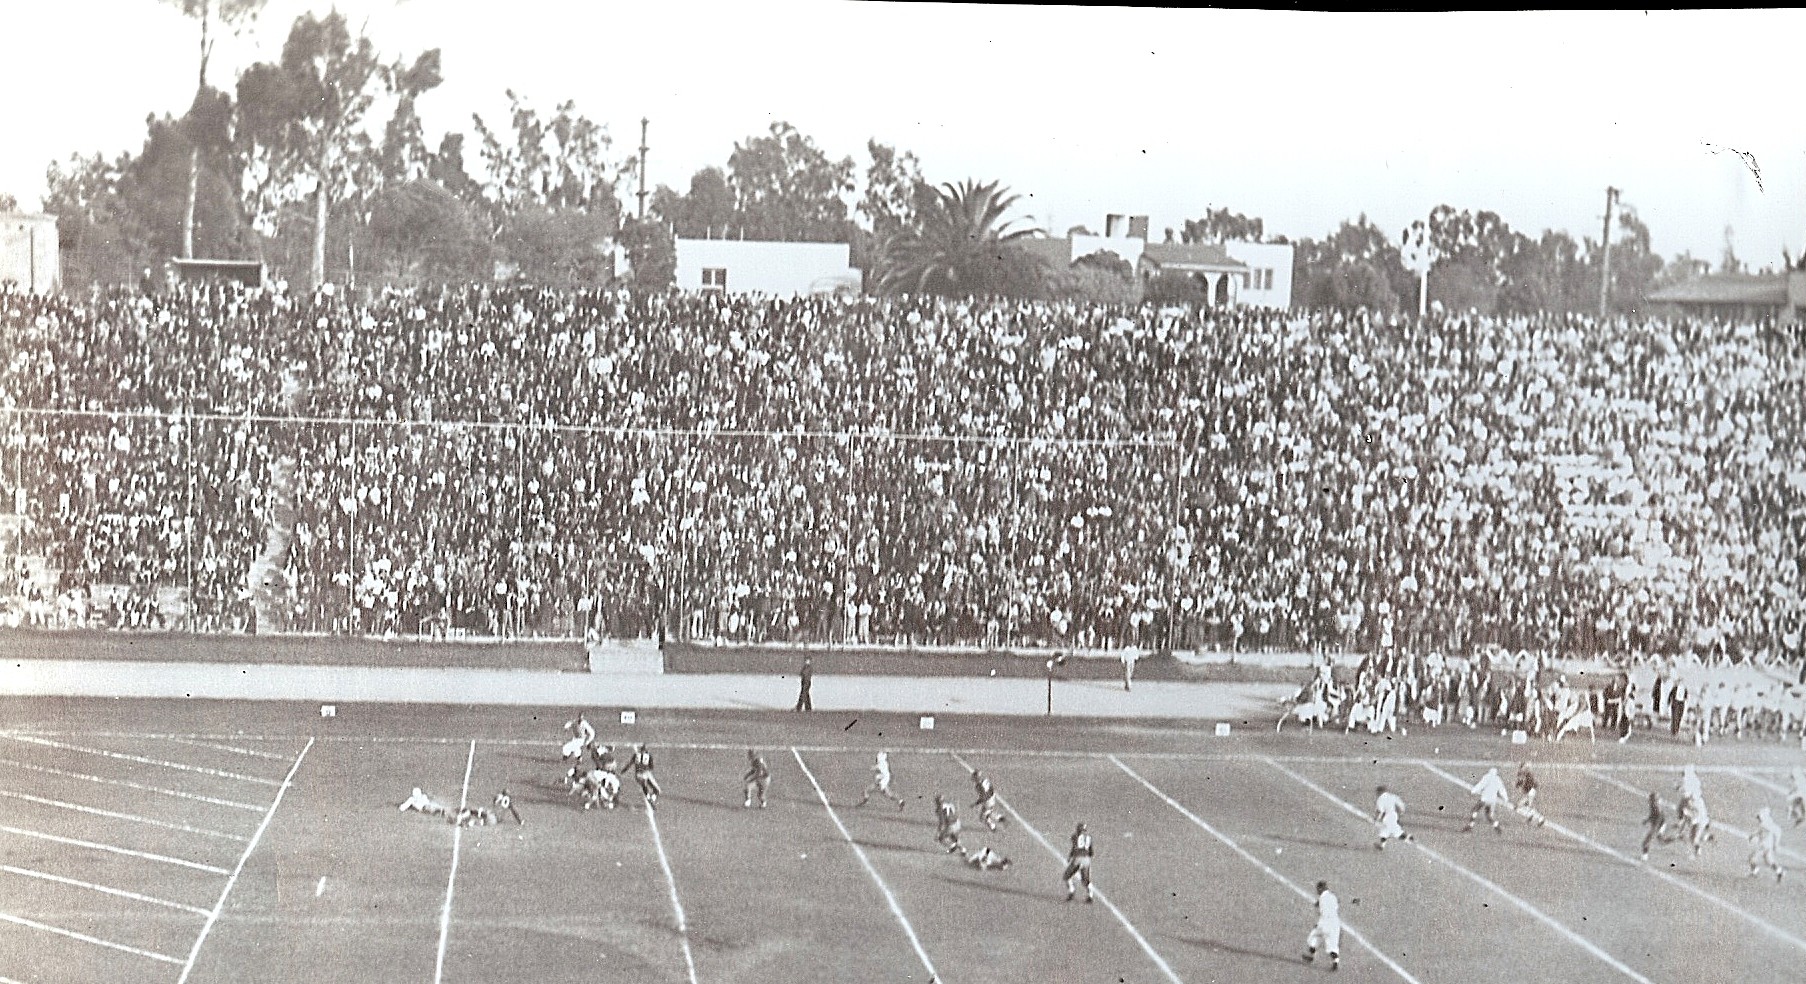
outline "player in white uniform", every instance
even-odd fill
[[[906,805],[904,799],[893,792],[891,788],[892,778],[887,751],[879,751],[873,770],[873,778],[856,806],[864,806],[874,792],[881,793],[885,798],[895,801],[900,811]]]
[[[414,787],[410,795],[397,809],[401,812],[416,811],[435,816],[450,817],[450,809],[423,792],[419,787]]]
[[[1696,857],[1701,854],[1704,843],[1711,839],[1711,822],[1703,794],[1703,787],[1694,766],[1689,764],[1683,767],[1682,777],[1677,786],[1680,792],[1679,813],[1689,842]]]
[[[1749,877],[1755,877],[1763,866],[1771,869],[1777,882],[1781,881],[1785,874],[1776,857],[1781,828],[1774,818],[1769,807],[1764,806],[1757,812],[1757,825],[1752,831],[1749,838],[1753,848],[1749,858]]]
[[[594,728],[583,714],[579,714],[574,720],[565,722],[564,728],[571,735],[561,748],[562,758],[573,762],[580,757],[583,751],[594,744],[597,736]]]
[[[980,870],[986,871],[1007,869],[1011,864],[1011,859],[986,846],[966,853],[965,860],[968,865]]]
[[[1382,785],[1376,788],[1376,801],[1374,817],[1378,832],[1377,849],[1383,849],[1388,840],[1397,839],[1408,842],[1415,839],[1403,830],[1400,821],[1400,814],[1405,807],[1404,801]]]
[[[1313,963],[1318,950],[1322,949],[1329,955],[1331,971],[1339,970],[1339,949],[1342,926],[1339,917],[1339,899],[1330,889],[1327,881],[1319,881],[1316,885],[1317,894],[1315,905],[1317,912],[1317,921],[1307,937],[1307,951],[1303,956],[1304,962]]]
[[[1511,808],[1509,793],[1498,770],[1494,766],[1469,791],[1476,796],[1476,801],[1470,813],[1470,818],[1462,830],[1470,833],[1483,810],[1494,831],[1502,834],[1502,827],[1495,812],[1500,808]]]

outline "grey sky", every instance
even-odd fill
[[[1783,247],[1798,256],[1806,239],[1806,132],[1797,42],[1806,32],[1802,10],[1403,14],[906,4],[822,0],[755,3],[406,0],[340,0],[337,6],[391,58],[442,47],[446,83],[421,103],[430,143],[447,129],[469,130],[472,111],[501,124],[510,87],[544,110],[567,98],[610,130],[620,157],[637,145],[640,116],[651,118],[650,182],[683,189],[696,168],[724,164],[735,142],[787,119],[829,152],[865,164],[868,137],[917,153],[930,180],[999,179],[1023,195],[1028,214],[1057,233],[1079,223],[1098,228],[1106,212],[1150,214],[1155,233],[1220,206],[1263,218],[1270,233],[1321,238],[1362,212],[1393,234],[1438,204],[1496,211],[1517,230],[1598,237],[1606,186],[1614,184],[1652,230],[1658,252],[1719,259],[1730,226],[1739,258],[1754,266],[1779,265]],[[146,114],[182,111],[193,93],[196,27],[157,0],[43,0],[0,12],[11,46],[0,66],[0,187],[35,205],[47,162],[77,151],[114,153],[141,145]],[[249,37],[220,46],[215,84],[256,58],[274,58],[296,14],[331,3],[273,0]]]

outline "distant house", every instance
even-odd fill
[[[700,240],[676,239],[676,287],[686,291],[708,291],[788,297],[820,293],[859,292],[862,281],[861,271],[850,266],[850,247],[843,243],[809,243],[731,240]]]
[[[35,293],[53,293],[60,289],[60,248],[56,217],[51,215],[0,212],[0,283],[11,281],[27,291]]]
[[[1806,270],[1785,273],[1765,274],[1711,274],[1666,287],[1647,296],[1647,303],[1668,307],[1673,312],[1693,317],[1718,321],[1752,322],[1773,320],[1782,323],[1799,323],[1806,314]]]
[[[1199,243],[1148,243],[1146,217],[1109,216],[1104,236],[1079,232],[1064,238],[1018,239],[1018,243],[1056,269],[1100,252],[1112,253],[1126,261],[1144,281],[1160,274],[1197,277],[1212,305],[1287,309],[1291,306],[1293,253],[1292,245],[1239,242]]]

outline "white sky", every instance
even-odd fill
[[[337,5],[391,59],[441,47],[446,82],[420,104],[430,146],[448,129],[469,130],[472,111],[504,126],[509,87],[546,112],[565,98],[609,129],[621,158],[638,144],[640,117],[651,118],[649,184],[685,189],[695,169],[725,164],[734,143],[786,119],[835,157],[851,156],[863,173],[868,137],[917,153],[930,181],[999,180],[1023,195],[1028,215],[1057,234],[1078,223],[1100,230],[1105,212],[1151,215],[1153,235],[1220,206],[1264,219],[1269,233],[1320,239],[1362,212],[1393,234],[1438,204],[1497,212],[1516,230],[1598,237],[1607,184],[1651,227],[1657,252],[1718,260],[1730,225],[1738,257],[1755,267],[1780,264],[1783,246],[1798,257],[1806,240],[1806,10],[1384,14],[772,0],[734,2],[574,0],[340,0]],[[181,113],[192,97],[198,29],[170,6],[151,0],[30,0],[1,7],[0,188],[35,206],[48,162],[76,152],[137,150],[147,113]],[[247,37],[221,43],[211,80],[222,87],[250,61],[275,58],[295,16],[328,2],[273,0]],[[1727,147],[1754,155],[1761,185],[1741,158]]]

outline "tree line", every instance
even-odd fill
[[[835,158],[785,121],[735,143],[724,165],[698,170],[684,191],[658,186],[643,217],[621,207],[621,191],[638,177],[638,158],[616,152],[609,131],[567,101],[545,108],[510,90],[507,120],[472,117],[475,147],[453,131],[429,146],[416,106],[444,80],[437,48],[408,57],[385,56],[338,13],[302,15],[292,24],[278,59],[244,69],[227,89],[214,86],[207,75],[215,40],[252,26],[265,0],[163,0],[195,20],[199,38],[197,86],[186,114],[147,117],[143,147],[111,158],[81,154],[49,165],[44,209],[60,217],[67,283],[134,281],[171,257],[259,259],[288,280],[403,284],[508,279],[555,285],[623,285],[660,290],[673,284],[676,237],[847,243],[870,291],[993,296],[1117,303],[1203,303],[1202,285],[1189,277],[1144,279],[1110,252],[1055,263],[1027,243],[1047,232],[1013,217],[1021,200],[999,181],[929,182],[914,155],[871,139],[863,168],[850,157]],[[1515,231],[1496,213],[1444,206],[1396,236],[1359,216],[1324,238],[1294,240],[1293,303],[1318,307],[1414,309],[1426,283],[1429,303],[1490,313],[1597,310],[1606,251],[1600,242],[1550,230],[1534,237]],[[1687,255],[1666,262],[1651,250],[1649,230],[1627,209],[1609,250],[1613,309],[1634,312],[1653,289],[1712,269]],[[1289,242],[1267,233],[1262,220],[1217,207],[1165,235],[1178,242]],[[1720,268],[1741,267],[1728,249]]]

